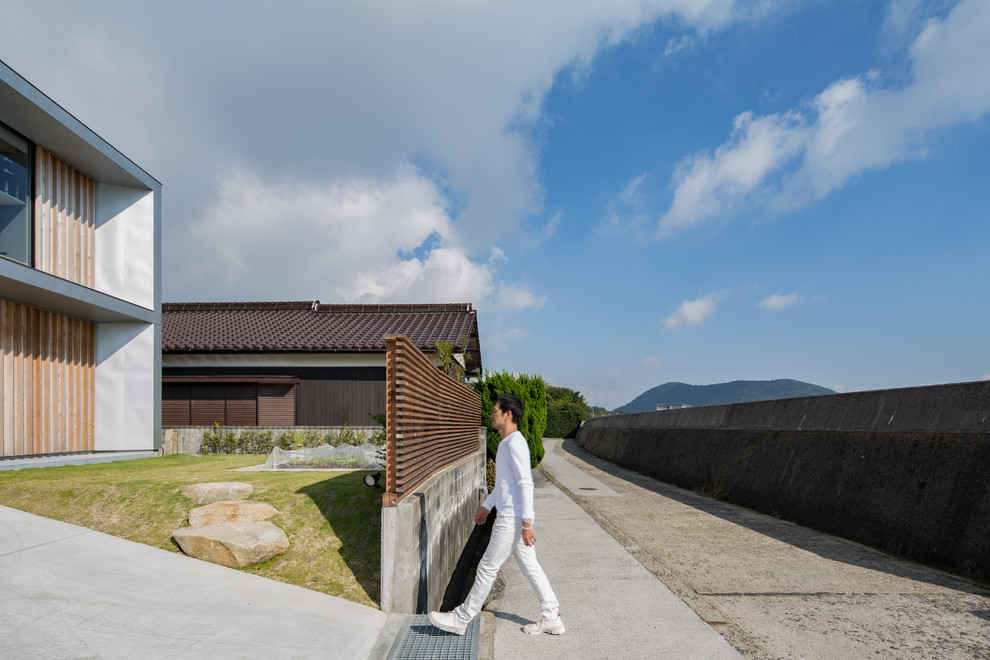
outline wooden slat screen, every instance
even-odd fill
[[[272,384],[260,384],[258,388],[258,424],[262,426],[291,426],[296,424],[296,386],[292,385]]]
[[[162,426],[189,426],[191,418],[190,386],[183,384],[164,384],[162,388]]]
[[[90,288],[95,287],[95,181],[40,147],[35,148],[35,202],[34,206],[35,220],[34,239],[35,268],[42,271]]]
[[[2,390],[0,409],[0,456],[8,457],[94,451],[95,328],[93,324],[0,299],[0,386]]]
[[[226,425],[233,426],[252,426],[257,425],[258,417],[258,386],[254,384],[243,384],[239,385],[226,385]]]
[[[196,426],[212,426],[216,424],[225,425],[225,393],[223,385],[197,385],[191,387],[191,425]]]
[[[481,424],[481,398],[470,388],[443,373],[404,335],[386,335],[386,421],[387,443],[386,491],[383,497],[383,506],[394,506],[405,496],[438,471],[480,450],[478,428]]]

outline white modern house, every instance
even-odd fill
[[[88,456],[95,460],[111,460],[126,453],[152,451],[159,445],[161,420],[161,184],[5,64],[0,61],[0,387],[0,469],[25,462],[44,464]]]

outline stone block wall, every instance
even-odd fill
[[[577,442],[588,452],[637,472],[916,560],[942,566],[984,581],[990,580],[990,500],[990,382],[978,382],[683,409],[601,418],[584,423]]]
[[[479,434],[479,447],[477,452],[437,473],[392,507],[382,507],[381,581],[381,608],[385,612],[418,613],[439,609],[446,589],[462,552],[475,526],[474,515],[486,496],[484,429]]]

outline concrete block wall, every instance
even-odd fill
[[[596,419],[585,423],[578,436],[580,446],[595,455],[637,472],[916,560],[942,566],[981,580],[990,581],[990,496],[990,382],[978,382],[683,409]]]
[[[485,448],[483,431],[479,436],[479,450],[470,456],[438,472],[393,507],[382,507],[381,581],[381,605],[383,612],[422,613],[439,608],[459,558],[475,526],[474,515],[488,493],[485,487]]]

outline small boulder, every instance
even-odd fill
[[[281,553],[288,549],[288,539],[284,532],[270,522],[236,522],[196,527],[187,527],[175,531],[172,536],[186,555],[220,565],[233,568],[238,568],[264,561]]]
[[[192,509],[188,515],[189,526],[196,527],[233,522],[259,522],[267,519],[278,513],[277,509],[271,505],[263,502],[246,500],[248,501],[222,501]]]
[[[208,504],[221,501],[246,500],[253,492],[253,487],[249,484],[238,482],[215,482],[209,483],[194,484],[183,488],[183,492],[197,504]]]

